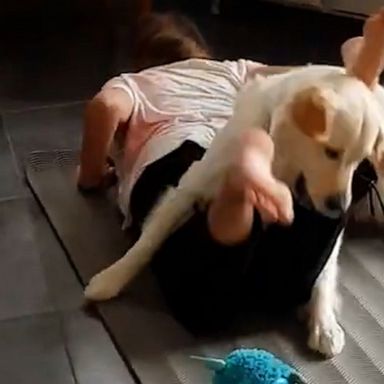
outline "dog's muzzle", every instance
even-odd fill
[[[347,213],[347,205],[344,196],[339,194],[335,195],[331,195],[327,197],[324,201],[324,206],[322,210],[317,209],[309,194],[306,183],[306,180],[303,174],[300,174],[297,179],[295,185],[295,195],[297,200],[299,204],[306,208],[311,210],[315,210],[322,214],[331,218],[339,218]]]

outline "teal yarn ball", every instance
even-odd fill
[[[299,384],[304,382],[299,377],[297,373],[293,368],[276,357],[272,354],[266,351],[258,349],[238,349],[229,354],[223,362],[223,368],[216,370],[213,380],[213,384]]]

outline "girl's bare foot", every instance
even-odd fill
[[[225,244],[232,244],[246,240],[251,230],[253,222],[253,214],[255,207],[264,222],[278,222],[289,224],[293,219],[293,206],[291,194],[287,186],[274,178],[271,171],[274,150],[272,141],[265,131],[257,129],[252,129],[245,133],[240,139],[233,163],[221,191],[211,205],[208,217],[211,234],[216,240]]]
[[[247,192],[252,201],[255,208],[259,211],[260,215],[268,221],[278,221],[284,223],[290,223],[293,217],[291,193],[286,185],[276,179],[272,174],[271,168],[274,154],[274,148],[273,143],[269,135],[262,130],[249,130],[241,139],[240,146],[232,169],[230,172],[227,185],[234,190],[238,189],[242,189]]]
[[[371,87],[375,85],[378,78],[384,68],[384,7],[380,11],[374,14],[367,19],[364,25],[363,32],[363,38],[356,38],[348,40],[342,47],[342,51],[347,70],[352,74],[362,80],[367,86]]]

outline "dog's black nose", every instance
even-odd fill
[[[336,213],[340,213],[344,212],[345,208],[345,198],[341,195],[337,194],[337,195],[328,196],[325,201],[325,207],[330,211]]]

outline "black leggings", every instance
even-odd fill
[[[344,226],[343,220],[333,220],[313,211],[308,210],[295,203],[295,216],[294,223],[288,227],[273,224],[264,230],[257,212],[256,212],[251,236],[244,243],[234,246],[224,246],[214,241],[210,235],[207,225],[206,212],[196,211],[192,218],[166,240],[153,259],[152,268],[168,304],[176,318],[190,330],[195,332],[208,331],[226,326],[245,310],[277,313],[290,310],[307,302],[310,298],[312,288],[319,274],[327,262],[336,240]],[[168,186],[175,186],[193,161],[201,159],[205,150],[193,142],[186,141],[178,149],[147,167],[134,188],[131,201],[131,211],[134,223],[140,226],[159,197]]]

